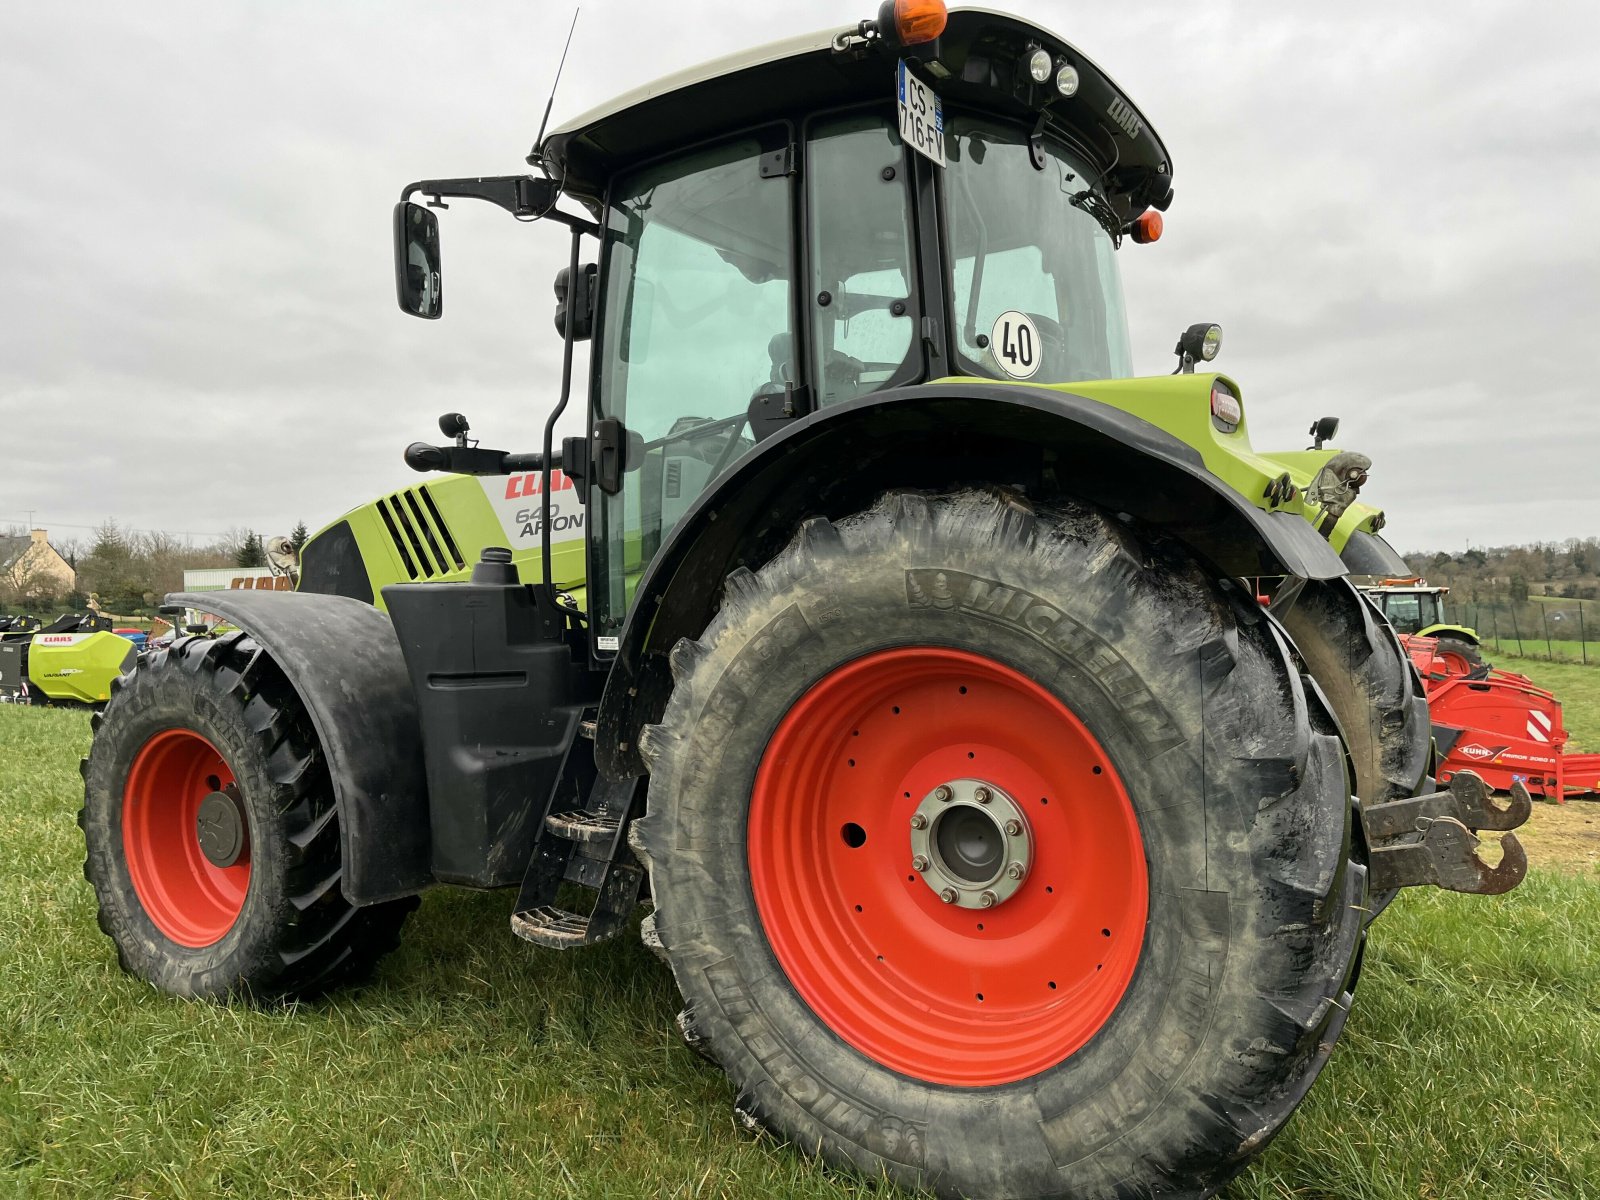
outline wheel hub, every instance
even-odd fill
[[[236,787],[230,783],[225,789],[213,791],[202,799],[197,813],[196,832],[201,851],[212,865],[221,868],[231,867],[238,862],[245,848],[248,827]]]
[[[1033,863],[1032,833],[1023,808],[1006,792],[991,782],[961,777],[942,783],[925,795],[910,818],[911,866],[944,903],[967,909],[989,909],[1015,896]]]

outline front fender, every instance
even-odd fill
[[[801,521],[810,516],[842,517],[866,509],[881,492],[897,488],[930,489],[979,484],[1025,487],[1033,495],[1071,495],[1154,526],[1182,540],[1220,575],[1334,578],[1347,573],[1338,555],[1301,515],[1263,511],[1209,470],[1197,449],[1148,421],[1096,400],[1053,389],[987,383],[974,380],[885,390],[809,414],[757,445],[705,491],[679,522],[641,577],[602,699],[595,748],[602,771],[618,780],[644,772],[636,739],[641,726],[658,719],[671,688],[665,657],[680,638],[699,635],[716,610],[724,578],[737,567],[758,568],[783,548]]]
[[[306,708],[326,756],[339,813],[342,841],[342,891],[350,902],[361,906],[416,893],[432,883],[429,815],[419,718],[414,696],[394,628],[388,617],[369,604],[344,596],[241,590],[167,596],[167,604],[208,612],[247,632],[273,657]]]

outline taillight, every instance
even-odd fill
[[[1213,382],[1210,399],[1211,414],[1216,428],[1225,433],[1234,433],[1242,420],[1242,405],[1239,399],[1232,391],[1228,384],[1219,379]]]

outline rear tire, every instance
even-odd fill
[[[216,639],[191,638],[141,657],[134,670],[116,682],[106,712],[94,719],[95,741],[84,763],[85,803],[80,818],[87,847],[85,874],[98,895],[100,928],[114,941],[122,969],[173,995],[213,998],[239,994],[270,998],[311,995],[362,977],[394,944],[415,897],[357,909],[342,896],[339,818],[326,763],[304,707],[276,663],[243,632]]]
[[[829,1160],[950,1195],[1086,1197],[1211,1194],[1272,1138],[1311,1085],[1341,1029],[1357,973],[1366,888],[1337,728],[1273,623],[1233,585],[1212,582],[1176,547],[1140,545],[1124,526],[1080,504],[1034,510],[1015,496],[969,492],[936,498],[901,493],[838,525],[816,519],[760,573],[736,572],[710,628],[672,653],[675,687],[662,720],[640,742],[651,771],[649,810],[638,829],[657,907],[653,924],[688,1005],[680,1023],[733,1077],[741,1113]],[[942,902],[913,863],[912,822],[933,782],[969,773],[1025,809],[1033,859],[1017,890],[983,908]]]
[[[1437,640],[1436,656],[1447,665],[1453,675],[1467,675],[1487,669],[1488,664],[1482,656],[1479,646],[1456,637],[1440,636]]]

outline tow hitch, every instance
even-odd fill
[[[1521,782],[1514,783],[1509,804],[1503,809],[1493,802],[1487,784],[1471,771],[1461,771],[1452,779],[1447,790],[1363,808],[1363,824],[1371,847],[1369,877],[1373,891],[1387,891],[1409,886],[1432,885],[1452,891],[1479,894],[1501,894],[1517,886],[1527,874],[1527,856],[1515,834],[1510,832],[1524,823],[1531,813],[1531,795]],[[1476,855],[1479,842],[1472,830],[1504,832],[1501,863],[1491,866]],[[1383,844],[1416,832],[1422,836],[1399,844]]]

